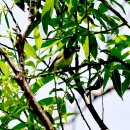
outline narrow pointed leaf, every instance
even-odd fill
[[[116,69],[114,69],[112,73],[111,80],[112,78],[113,85],[118,95],[122,98],[122,91],[121,80],[119,71]]]
[[[28,55],[32,56],[35,60],[37,57],[36,52],[34,48],[28,43],[26,41],[24,48],[25,52],[26,50],[27,55]]]
[[[38,50],[41,48],[42,43],[42,39],[40,33],[39,27],[36,27],[34,31],[34,33],[35,43]]]

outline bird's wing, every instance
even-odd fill
[[[52,71],[54,68],[54,63],[63,56],[63,52],[62,52],[59,54],[58,55],[51,64],[48,70],[48,71]]]

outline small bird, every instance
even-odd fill
[[[64,48],[63,52],[60,53],[53,62],[49,68],[49,72],[50,71],[54,70],[55,72],[55,70],[64,69],[70,66],[73,58],[74,53],[77,51],[79,51],[79,48],[74,47],[76,46],[70,46],[72,47]]]

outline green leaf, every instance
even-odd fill
[[[59,18],[53,18],[49,21],[49,25],[51,25],[54,29],[54,27],[58,26],[58,24]]]
[[[50,43],[52,44],[45,48],[47,49],[43,50],[45,51],[51,48],[56,44],[60,43],[63,39],[59,39],[61,40],[57,40],[52,43]]]
[[[62,30],[66,30],[68,27],[69,31],[71,29],[75,29],[76,27],[76,26],[75,22],[71,21],[67,22],[69,21],[65,22],[65,24],[64,24],[53,31],[51,32],[56,32],[60,33],[58,32],[59,30],[62,34]],[[67,31],[68,31],[68,30],[67,29]]]
[[[71,19],[71,18],[76,10],[77,10],[77,1],[75,0],[70,0],[68,7],[69,18],[67,19]]]
[[[98,33],[98,37],[104,42],[105,42],[105,37],[102,33]]]
[[[34,36],[37,49],[38,51],[41,47],[42,43],[42,39],[40,33],[39,27],[37,26],[34,30]]]
[[[41,78],[36,81],[31,87],[32,92],[35,93],[44,85],[51,81],[53,78],[53,76],[46,76],[48,77]]]
[[[48,25],[50,21],[53,11],[54,5],[54,0],[46,0],[46,1],[42,9],[42,23],[43,29],[46,35],[47,35],[48,29]]]
[[[8,115],[2,116],[0,116],[0,121],[2,122],[2,126],[3,128],[7,128],[8,124],[12,119],[9,114]]]
[[[106,45],[115,45],[118,46],[116,45],[120,46],[118,45],[122,46],[122,48],[130,47],[130,36],[128,35],[119,35],[115,37],[107,42],[108,44]]]
[[[7,14],[9,14],[4,12],[4,15],[7,27],[10,28],[9,20],[8,19]]]
[[[25,50],[27,55],[31,56],[35,59],[37,59],[36,51],[35,50],[29,43],[25,42],[24,49]]]
[[[66,107],[66,103],[62,98],[58,97],[57,99],[58,111],[61,112],[59,113],[63,115],[64,114],[67,112]]]
[[[89,52],[89,40],[88,36],[82,36],[81,39],[81,41],[83,48],[86,59],[87,60],[88,60]]]
[[[0,15],[0,24],[1,24],[2,12],[1,10]]]
[[[101,26],[105,28],[107,31],[107,26],[105,22],[103,21],[104,17],[105,16],[101,15],[103,14],[98,11],[100,10],[92,9],[92,12],[97,20],[100,22]]]
[[[35,65],[33,61],[28,61],[25,63],[27,66],[32,66],[30,67],[35,68]]]
[[[110,70],[106,68],[105,69],[104,78],[103,87],[105,88],[106,85],[110,77]]]
[[[129,0],[125,2],[129,3],[127,4],[130,4],[130,1]]]
[[[123,93],[122,92],[121,80],[119,71],[116,69],[114,69],[111,76],[112,81],[115,89],[118,95],[122,98]]]
[[[108,8],[102,3],[101,2],[98,8],[99,11],[100,9],[100,12],[104,13],[108,11]]]
[[[121,57],[121,53],[119,49],[117,47],[113,47],[115,48],[112,48],[111,53],[111,55],[119,58]]]
[[[31,26],[27,31],[26,33],[26,37],[28,37],[33,30],[39,25],[42,19],[37,19],[39,20],[34,21]]]
[[[122,60],[123,59],[127,58],[130,54],[130,51],[129,51],[127,52],[126,52],[122,55],[121,56]]]
[[[51,17],[53,12],[54,4],[54,0],[46,0],[46,1],[42,9],[42,18],[50,9],[50,15],[49,16]]]
[[[47,97],[49,98],[45,98],[39,101],[39,104],[43,106],[46,106],[51,105],[55,103],[55,97]]]
[[[126,78],[122,84],[122,89],[123,95],[125,91],[126,91],[130,84],[130,76]]]
[[[49,46],[58,40],[46,40],[46,41],[42,43],[42,48],[45,47]]]
[[[50,10],[46,12],[46,13],[42,18],[42,23],[43,29],[46,35],[47,35],[48,29],[48,25],[51,19],[50,15],[48,14],[50,14]]]
[[[126,14],[125,9],[121,4],[114,0],[113,2],[121,8],[124,13],[125,14]]]
[[[20,123],[13,127],[12,129],[15,130],[17,130],[20,129],[18,130],[23,129],[26,127],[27,127],[26,123],[20,122]]]
[[[113,28],[118,26],[118,25],[115,20],[110,17],[106,18],[109,20],[107,21],[106,22]],[[119,28],[115,28],[117,29],[113,29],[111,33],[111,34],[115,33],[118,34],[119,32]]]
[[[9,75],[9,71],[7,66],[6,65],[4,61],[0,60],[0,67],[3,73],[7,76]]]
[[[95,59],[96,59],[98,51],[98,46],[96,38],[94,35],[90,35],[89,38],[90,38],[89,42],[89,46],[90,52]]]

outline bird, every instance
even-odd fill
[[[64,69],[70,66],[73,58],[73,54],[74,55],[76,51],[79,51],[79,47],[71,46],[67,48],[65,47],[61,53],[57,56],[50,66],[48,70],[49,71],[53,71],[54,69],[54,71],[62,69]]]

